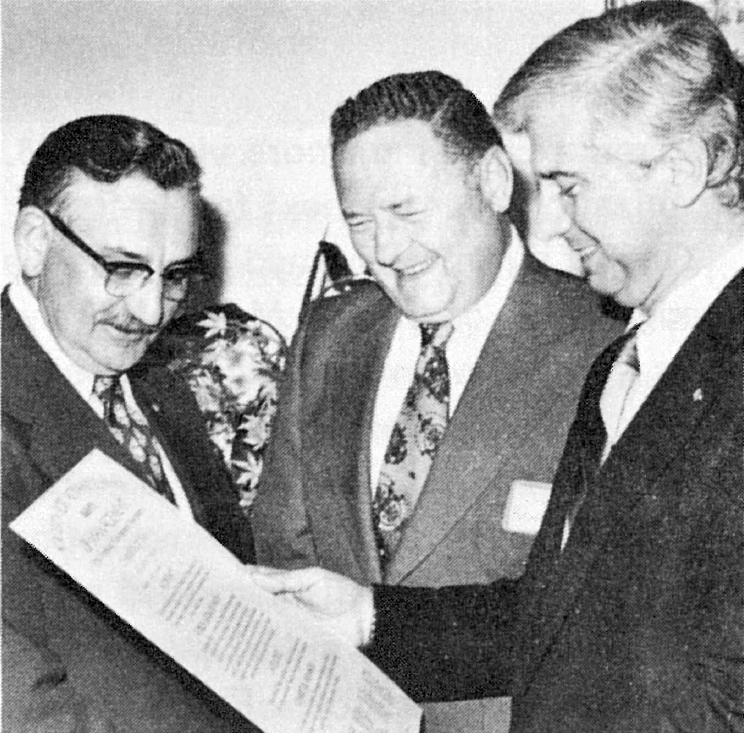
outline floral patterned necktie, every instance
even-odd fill
[[[128,410],[119,376],[99,375],[94,379],[93,392],[100,400],[104,408],[104,420],[117,441],[122,444],[142,467],[148,482],[156,491],[175,504],[175,500],[164,473],[160,458],[150,426],[142,416]]]
[[[406,522],[410,518],[449,420],[450,381],[445,346],[455,327],[450,323],[421,324],[421,349],[416,365],[413,381],[407,392],[398,418],[394,426],[384,459],[373,503],[373,515],[383,571],[391,559],[399,542]]]

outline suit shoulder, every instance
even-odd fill
[[[173,398],[177,402],[185,401],[196,406],[196,401],[186,380],[181,376],[172,372],[167,366],[144,360],[128,371],[130,379],[143,387],[148,395],[153,397],[157,402],[159,398]]]
[[[314,317],[327,311],[337,312],[343,310],[363,307],[385,297],[379,285],[372,279],[366,277],[353,280],[345,284],[342,291],[321,297],[311,302],[308,308],[308,317]]]
[[[310,303],[303,316],[300,326],[310,332],[324,331],[328,329],[337,331],[348,328],[351,323],[369,318],[379,320],[382,308],[385,313],[392,309],[392,305],[380,287],[373,280],[365,278],[353,281],[347,285],[343,292],[338,294],[321,298]]]
[[[528,281],[536,291],[543,307],[547,307],[551,314],[551,319],[557,326],[563,318],[568,326],[579,326],[601,333],[608,334],[610,338],[622,331],[631,315],[631,310],[620,306],[610,299],[599,294],[591,289],[585,279],[564,271],[554,269],[531,257],[529,268],[531,276]]]

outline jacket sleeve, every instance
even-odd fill
[[[374,596],[376,619],[374,637],[366,651],[366,655],[414,699],[421,702],[472,699],[510,694],[513,673],[514,635],[516,624],[519,580],[502,580],[490,585],[472,586],[453,586],[436,589],[399,586],[374,586]]]
[[[278,406],[259,490],[253,506],[252,520],[258,564],[290,569],[318,565],[319,561],[305,503],[302,464],[303,457],[301,399],[302,371],[307,318],[295,334],[278,394]]]
[[[23,446],[7,422],[3,425],[2,448],[2,555],[2,615],[2,729],[21,733],[35,733],[48,730],[63,733],[107,733],[114,730],[114,726],[98,707],[97,701],[80,694],[69,680],[64,663],[49,646],[44,619],[45,610],[37,575],[27,557],[30,548],[8,527],[9,523],[39,494],[46,488],[45,483],[26,458]]]
[[[3,681],[2,688],[2,726],[4,730],[15,733],[38,733],[42,731],[53,731],[57,733],[113,733],[115,729],[112,723],[77,693],[67,678],[65,668],[47,649],[35,647],[26,637],[4,622],[2,632]]]

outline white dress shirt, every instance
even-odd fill
[[[639,374],[631,387],[625,400],[616,430],[609,435],[602,456],[602,462],[607,458],[612,447],[616,444],[702,317],[727,285],[744,266],[744,246],[716,260],[673,290],[659,304],[650,318],[640,309],[635,310],[628,325],[628,331],[637,326],[636,343],[639,367]],[[562,543],[564,549],[570,533],[571,524],[570,517],[565,522]]]
[[[650,317],[637,309],[630,320],[629,328],[640,323],[636,339],[636,344],[640,368],[638,376],[628,394],[613,443],[617,442],[695,327],[726,286],[744,266],[744,243],[742,246],[716,260],[670,292],[664,300],[660,302]]]
[[[22,280],[16,280],[9,288],[9,298],[29,332],[63,375],[91,408],[99,418],[103,419],[104,407],[100,400],[93,392],[93,386],[96,375],[91,373],[75,364],[63,351],[43,319],[37,300]],[[166,478],[175,498],[177,506],[189,517],[193,517],[185,492],[168,458],[158,440],[154,438]],[[145,418],[134,398],[127,375],[123,374],[120,379],[127,409]]]
[[[516,230],[512,226],[510,243],[503,257],[500,269],[490,289],[473,307],[453,320],[454,331],[447,343],[446,349],[450,378],[450,415],[453,415],[494,323],[500,312],[517,277],[524,258],[524,247]],[[396,327],[384,365],[375,403],[371,435],[370,472],[370,486],[374,494],[394,424],[397,419],[407,391],[411,384],[421,347],[421,335],[418,323],[402,316]]]

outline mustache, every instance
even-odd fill
[[[102,325],[106,325],[129,334],[145,336],[156,335],[161,330],[161,326],[154,326],[143,323],[139,319],[128,317],[130,318],[109,318],[98,321]]]

